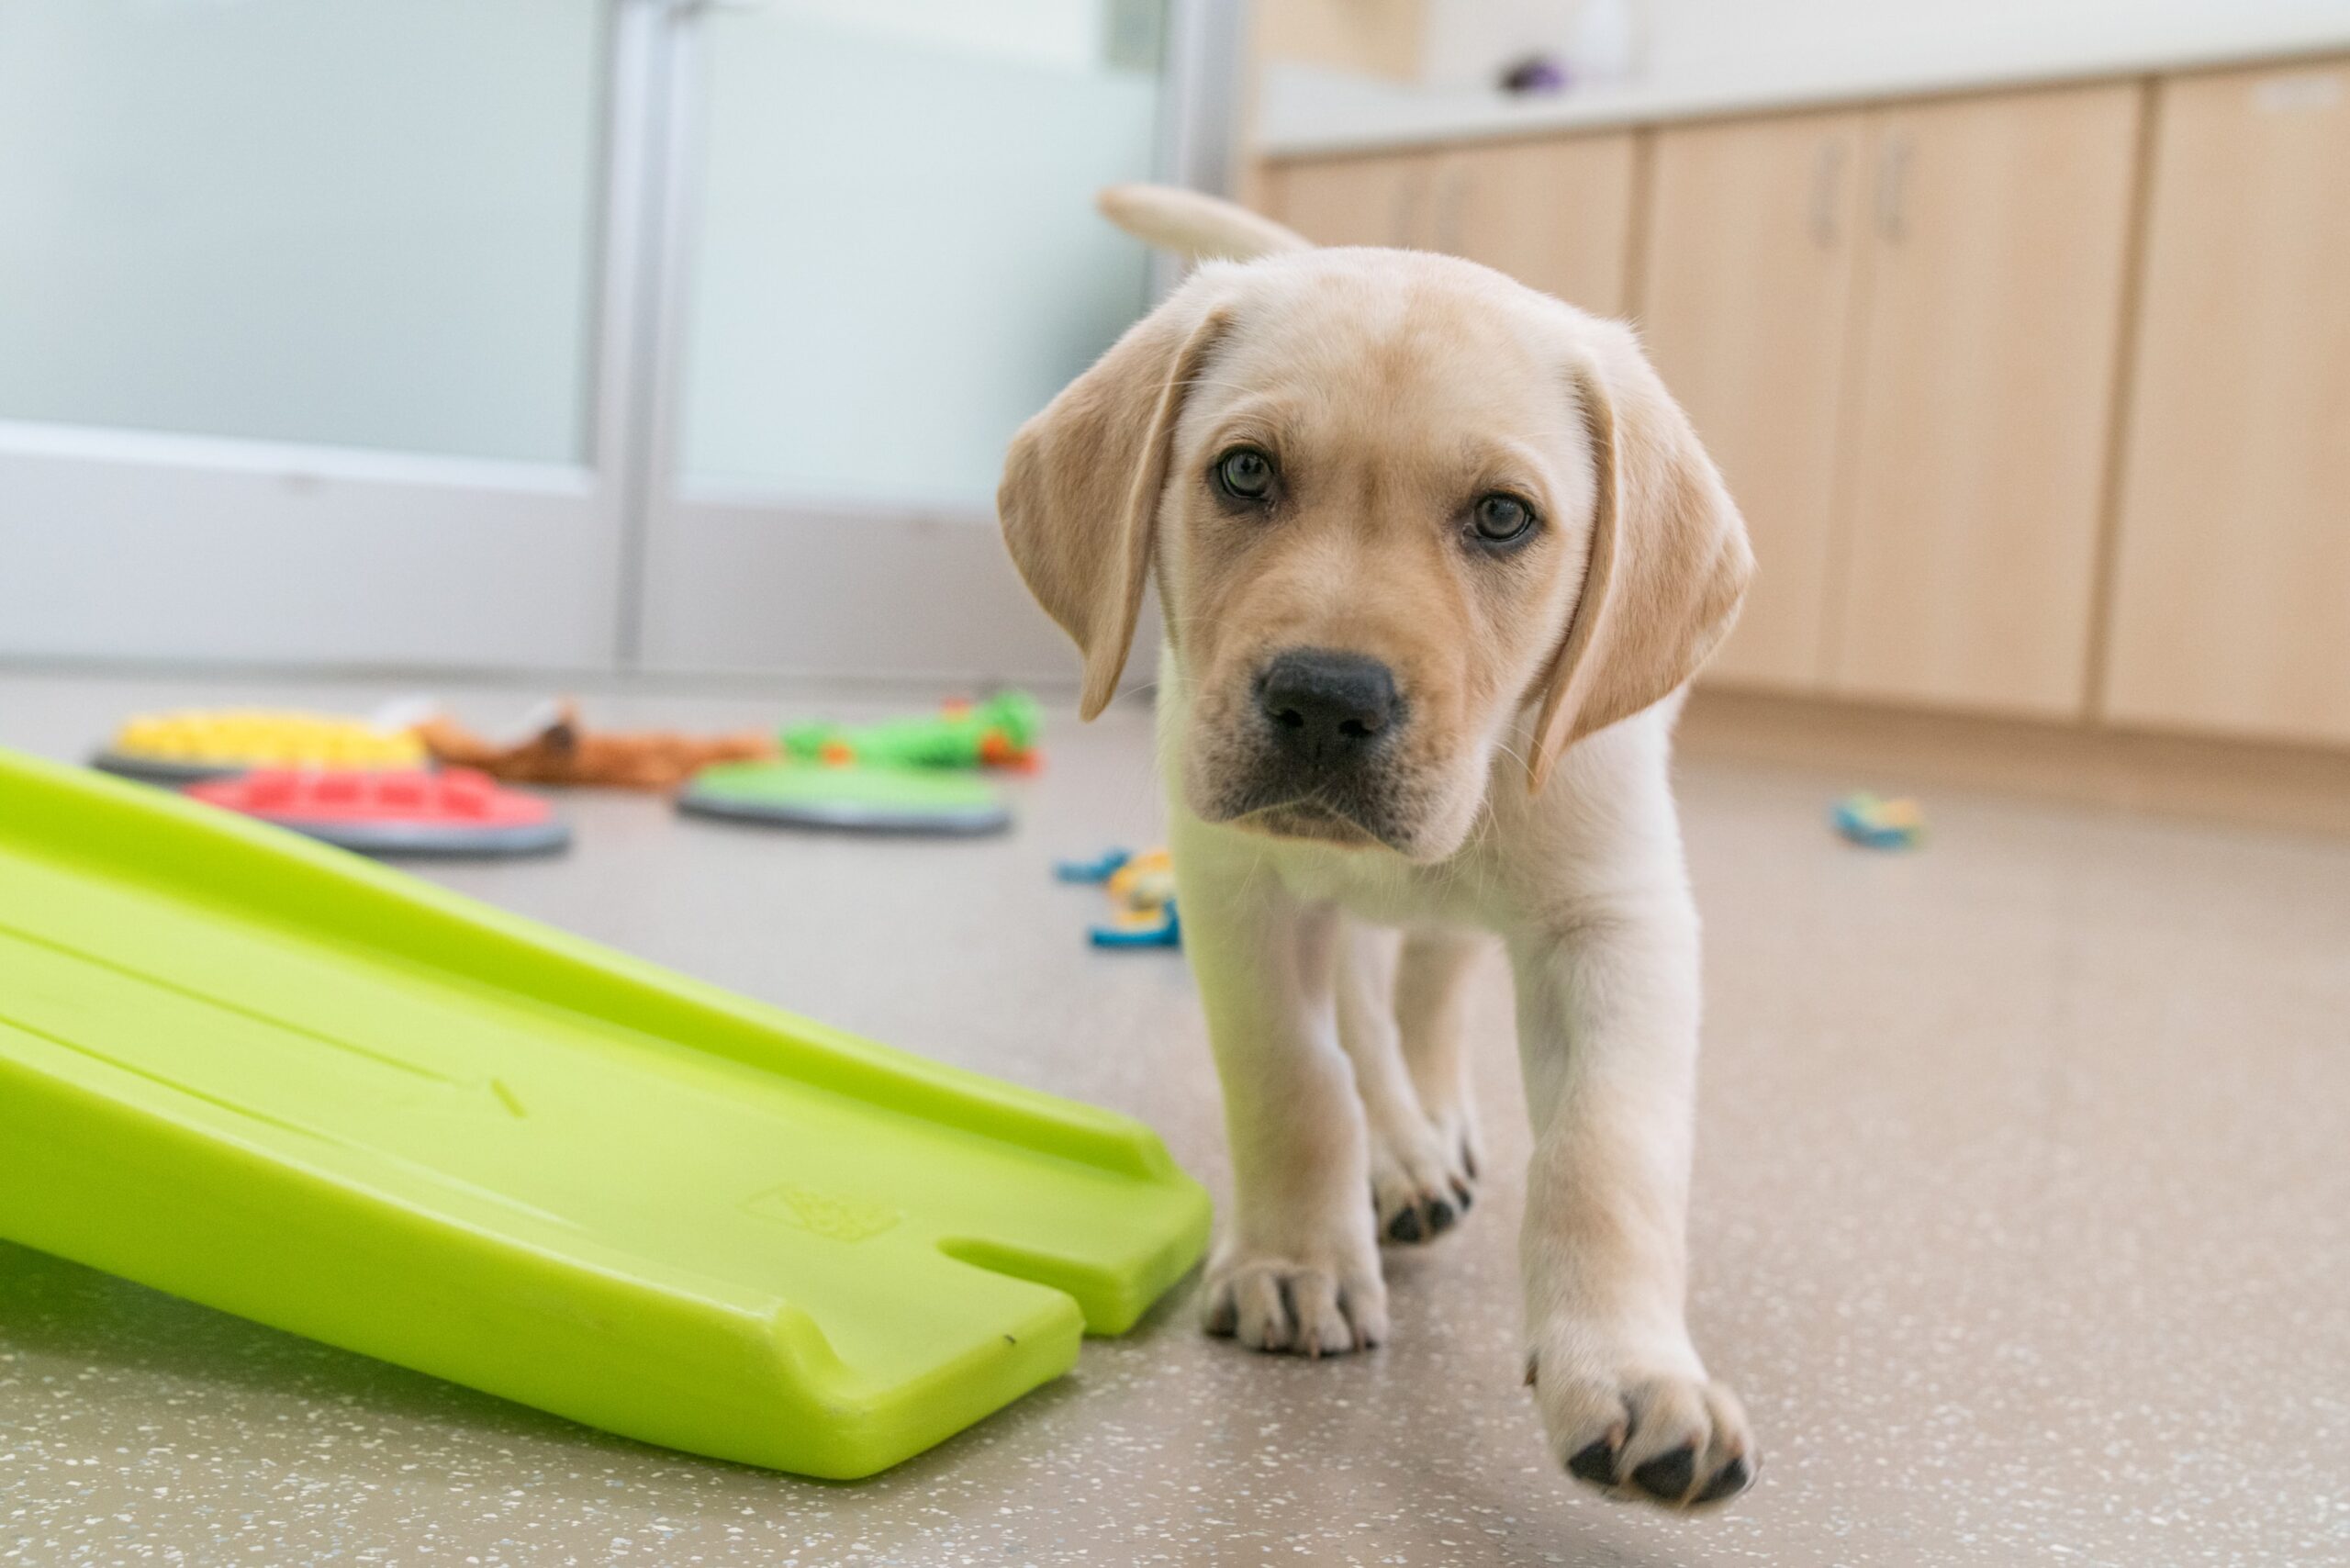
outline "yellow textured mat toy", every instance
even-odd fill
[[[182,782],[262,768],[408,769],[426,765],[425,746],[412,730],[382,727],[360,718],[305,711],[253,709],[183,710],[137,716],[125,722],[94,762],[109,772],[169,782]]]

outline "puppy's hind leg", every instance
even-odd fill
[[[1472,1190],[1485,1158],[1473,1096],[1472,1064],[1468,1040],[1471,981],[1481,958],[1495,949],[1492,937],[1460,931],[1417,931],[1405,935],[1399,957],[1393,995],[1403,1053],[1421,1107],[1444,1150],[1449,1168],[1459,1172]]]
[[[1468,1213],[1474,1193],[1459,1139],[1440,1132],[1427,1114],[1406,1055],[1409,1042],[1398,1025],[1398,958],[1420,939],[1347,919],[1342,924],[1337,955],[1337,994],[1339,1037],[1351,1061],[1370,1134],[1371,1195],[1382,1238],[1409,1244],[1434,1238]]]

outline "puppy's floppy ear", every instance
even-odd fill
[[[1091,720],[1112,698],[1128,654],[1147,581],[1174,434],[1188,388],[1227,326],[1227,317],[1193,286],[1131,329],[1090,369],[1016,432],[998,496],[1000,521],[1013,558],[1034,596],[1079,646],[1083,661],[1080,715]]]
[[[1561,754],[1577,740],[1661,700],[1691,678],[1731,627],[1754,567],[1744,522],[1684,412],[1672,398],[1628,331],[1609,326],[1606,338],[1574,363],[1575,389],[1594,455],[1595,494],[1587,566],[1572,618],[1550,670],[1529,760],[1530,786],[1539,791]]]

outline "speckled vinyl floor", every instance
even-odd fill
[[[1131,1338],[1089,1343],[1076,1373],[877,1481],[826,1485],[663,1453],[0,1244],[0,1561],[33,1564],[1180,1563],[2117,1565],[2350,1562],[2350,845],[1940,796],[1924,852],[1887,857],[1845,848],[1821,826],[1825,801],[1854,780],[1688,764],[1682,786],[1692,858],[1708,923],[1709,1015],[1694,1215],[1695,1328],[1714,1368],[1741,1387],[1768,1457],[1761,1486],[1723,1516],[1684,1520],[1595,1498],[1550,1466],[1519,1387],[1513,1256],[1524,1141],[1501,976],[1486,990],[1483,1086],[1499,1170],[1466,1226],[1427,1250],[1391,1255],[1396,1341],[1375,1355],[1317,1364],[1259,1358],[1196,1332],[1188,1282]],[[1141,1115],[1221,1197],[1227,1173],[1198,1010],[1178,958],[1086,949],[1091,895],[1047,880],[1048,858],[1156,835],[1147,717],[1127,710],[1084,732],[1064,722],[1013,837],[947,846],[817,838],[681,820],[638,798],[580,798],[577,850],[561,860],[434,871],[464,890],[880,1039]],[[267,698],[361,707],[378,690],[0,677],[0,744],[75,756],[134,706]],[[777,700],[642,692],[592,701],[597,719],[706,725],[763,721]],[[470,689],[458,706],[483,721],[518,713],[526,695]]]

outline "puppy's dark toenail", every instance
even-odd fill
[[[1615,1479],[1615,1454],[1605,1439],[1595,1440],[1575,1454],[1567,1463],[1570,1473],[1582,1479],[1600,1485],[1612,1485]]]
[[[1462,1148],[1462,1166],[1466,1173],[1472,1181],[1479,1178],[1478,1161],[1473,1154],[1465,1144]]]
[[[1710,1504],[1736,1495],[1750,1484],[1753,1473],[1746,1457],[1740,1456],[1729,1462],[1694,1501],[1697,1504]]]
[[[1440,1199],[1430,1204],[1428,1210],[1428,1224],[1431,1234],[1441,1234],[1455,1222],[1455,1211],[1450,1204]]]
[[[1693,1448],[1684,1446],[1651,1460],[1633,1472],[1633,1482],[1651,1494],[1667,1501],[1676,1501],[1685,1495],[1694,1478],[1695,1457]]]
[[[1424,1234],[1416,1209],[1407,1208],[1398,1214],[1389,1226],[1388,1234],[1395,1240],[1406,1242],[1417,1242]]]
[[[1456,1181],[1450,1183],[1460,1213],[1464,1215],[1468,1213],[1472,1205],[1473,1196],[1472,1190],[1462,1182]]]

